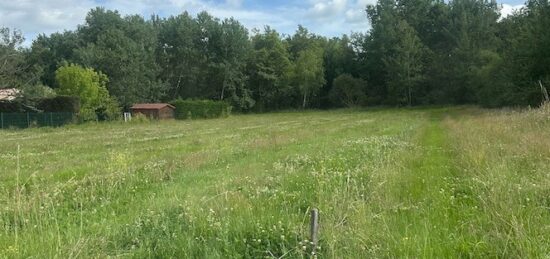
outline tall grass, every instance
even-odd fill
[[[315,257],[326,258],[403,257],[543,257],[549,255],[550,218],[548,214],[550,205],[548,112],[542,110],[520,111],[489,111],[466,107],[446,109],[309,112],[238,116],[208,121],[85,125],[56,129],[35,129],[0,132],[0,255],[12,258],[37,257],[111,257],[240,258],[310,258],[315,249]],[[313,207],[319,208],[321,216],[320,247],[313,247],[308,232],[308,212]]]

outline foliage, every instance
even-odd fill
[[[165,95],[167,85],[158,78],[160,68],[155,61],[155,49],[157,45],[156,33],[151,23],[146,22],[142,17],[135,15],[122,18],[118,12],[97,8],[91,11],[86,18],[86,24],[79,28],[79,32],[89,43],[76,51],[77,61],[87,67],[91,67],[106,74],[110,80],[107,86],[111,95],[115,97],[123,106],[127,107],[137,102],[157,102]]]
[[[120,110],[116,101],[110,96],[106,88],[106,84],[108,80],[107,76],[90,68],[84,68],[78,65],[71,64],[62,66],[56,71],[57,93],[61,95],[67,95],[79,97],[81,104],[80,115],[82,120],[86,121],[93,120],[100,120],[115,119],[119,116]]]
[[[46,98],[40,99],[37,103],[37,108],[45,112],[68,112],[78,114],[80,111],[80,98],[75,96],[65,96],[61,95],[54,97],[50,98]]]
[[[318,92],[325,82],[324,76],[323,59],[323,53],[321,48],[316,47],[312,47],[301,51],[299,53],[292,72],[292,83],[296,85],[303,97],[302,108],[306,108],[308,103],[307,97],[315,95]]]
[[[368,32],[329,38],[312,33],[305,27],[299,26],[294,34],[283,36],[269,26],[251,33],[236,19],[219,19],[205,12],[194,15],[185,12],[175,16],[144,18],[138,15],[122,15],[118,11],[99,8],[91,9],[84,22],[76,30],[37,36],[29,50],[20,46],[24,38],[19,31],[5,28],[1,29],[0,60],[5,63],[0,70],[0,87],[28,88],[39,84],[56,89],[55,71],[66,63],[76,64],[102,72],[110,78],[105,88],[125,109],[137,102],[159,102],[176,98],[220,100],[229,102],[238,111],[268,111],[302,107],[329,108],[336,106],[330,99],[334,79],[345,73],[368,82],[365,92],[371,105],[478,104],[490,107],[539,105],[542,99],[538,86],[539,81],[548,81],[550,77],[548,55],[550,16],[550,7],[547,1],[529,0],[523,9],[505,18],[500,16],[499,6],[494,1],[486,0],[477,1],[467,0],[440,1],[420,0],[381,0],[366,7],[365,19],[369,20],[372,28]]]
[[[292,64],[290,60],[290,56],[285,43],[277,32],[269,27],[266,27],[263,33],[257,32],[252,39],[253,50],[248,63],[248,75],[249,79],[248,83],[251,87],[253,92],[253,96],[256,102],[256,110],[262,111],[266,110],[286,108],[293,104],[288,101],[292,99],[294,92],[289,83]]]
[[[391,76],[388,82],[388,97],[393,104],[408,104],[410,107],[413,103],[413,90],[421,83],[423,68],[422,60],[424,53],[424,47],[416,32],[407,22],[402,20],[396,26],[396,33],[399,37],[389,55],[383,59],[386,69]]]
[[[338,105],[344,105],[348,107],[355,107],[365,105],[366,97],[364,90],[367,85],[366,81],[352,76],[348,74],[343,74],[334,79],[334,80],[332,89],[330,95],[332,102]]]
[[[21,88],[23,97],[24,98],[28,100],[34,100],[44,98],[51,98],[56,96],[56,94],[55,90],[49,87],[44,85],[39,84],[37,85],[28,85]]]
[[[0,112],[22,112],[24,111],[24,107],[22,107],[21,102],[13,101],[0,101]]]
[[[5,27],[0,27],[0,89],[9,88],[14,88],[19,87],[23,84],[21,74],[24,70],[25,66],[23,54],[18,50],[23,42],[24,38],[20,30],[11,30]]]
[[[201,100],[185,100],[179,99],[171,102],[170,104],[176,107],[175,114],[176,119],[184,120],[189,119],[214,118],[225,117],[230,115],[232,107],[228,103],[223,101]]]

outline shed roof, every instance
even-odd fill
[[[165,103],[144,103],[142,104],[135,104],[130,108],[133,109],[139,109],[152,110],[156,110],[161,109],[165,107],[169,107],[173,109],[175,109],[175,107],[169,104]]]

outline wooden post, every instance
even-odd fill
[[[310,231],[312,246],[313,246],[312,251],[314,254],[318,245],[319,237],[319,213],[318,209],[314,208],[311,211],[310,227]]]
[[[543,97],[545,102],[550,102],[550,98],[548,93],[546,89],[543,85],[541,80],[539,80],[539,84],[542,92]]]

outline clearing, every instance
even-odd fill
[[[509,110],[484,110],[473,107],[447,108],[314,111],[232,116],[226,119],[148,123],[120,123],[94,124],[0,132],[0,257],[91,257],[260,258],[309,258],[312,251],[308,230],[308,212],[313,207],[319,208],[321,216],[319,258],[411,257],[435,258],[484,257],[519,258],[550,257],[550,112],[546,110],[515,111]]]

